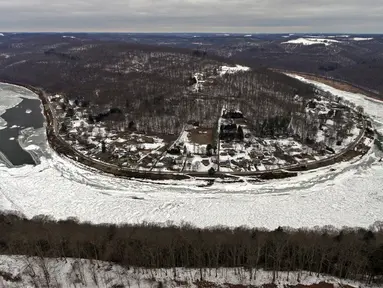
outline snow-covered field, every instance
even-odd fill
[[[328,46],[335,43],[342,43],[342,41],[339,41],[331,38],[345,38],[345,40],[350,41],[369,41],[374,39],[375,38],[356,37],[348,38],[351,36],[347,35],[333,35],[327,36],[321,35],[323,36],[310,36],[293,39],[280,43],[283,44],[291,44],[312,45],[321,44],[327,46]],[[291,36],[283,36],[287,38]]]
[[[224,66],[221,67],[221,71],[219,73],[221,76],[227,74],[229,74],[236,73],[240,71],[246,71],[250,70],[250,68],[245,66],[238,65],[234,66],[236,67]]]
[[[362,158],[313,171],[305,172],[294,178],[257,183],[216,183],[210,187],[199,187],[200,181],[195,180],[155,182],[123,179],[101,174],[68,159],[59,157],[47,145],[44,133],[40,129],[29,144],[40,146],[43,151],[32,151],[45,155],[41,160],[41,164],[10,169],[0,163],[0,210],[11,210],[20,212],[30,217],[40,214],[50,215],[58,219],[74,216],[83,221],[123,223],[138,223],[144,221],[164,223],[171,220],[175,223],[188,222],[200,227],[219,225],[238,226],[243,225],[257,227],[275,228],[279,226],[308,227],[331,225],[336,227],[349,226],[360,226],[367,227],[377,221],[383,220],[383,162],[378,161],[383,155],[375,148]],[[368,99],[362,95],[345,92],[317,83],[322,88],[362,105],[367,113],[371,116],[377,129],[383,133],[383,102]]]
[[[288,41],[280,43],[283,44],[295,44],[310,45],[321,44],[327,46],[332,44],[333,43],[339,43],[341,42],[333,39],[329,39],[323,38],[324,39],[318,38],[299,38],[297,39],[290,40]]]
[[[372,38],[367,38],[356,37],[352,38],[352,40],[357,41],[369,41],[374,39]]]
[[[273,272],[261,270],[252,271],[251,280],[249,271],[242,268],[221,268],[203,269],[201,274],[201,270],[197,269],[178,268],[174,269],[157,269],[127,268],[107,262],[68,258],[64,259],[44,259],[33,257],[0,255],[0,270],[3,274],[0,278],[0,287],[84,287],[137,287],[141,288],[164,287],[196,287],[201,278],[205,281],[228,287],[236,285],[250,285],[260,287],[265,284],[273,283]],[[299,272],[276,272],[275,287],[282,288],[286,285],[310,285],[325,282],[339,288],[346,284],[352,287],[375,287],[352,281],[344,280],[329,276],[301,271]]]

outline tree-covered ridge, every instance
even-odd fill
[[[49,39],[37,39],[33,46],[29,41],[13,43],[11,56],[1,60],[0,77],[5,80],[27,84],[43,88],[50,93],[66,95],[67,99],[89,101],[89,112],[94,116],[112,107],[120,109],[123,115],[122,127],[134,120],[143,131],[165,134],[179,133],[186,122],[190,120],[197,120],[206,125],[212,125],[217,119],[223,104],[228,102],[247,110],[252,116],[256,113],[264,118],[283,117],[296,109],[292,102],[293,97],[298,93],[309,97],[313,96],[313,90],[307,85],[280,74],[266,70],[253,70],[234,74],[228,74],[224,77],[219,76],[221,66],[232,65],[230,60],[197,50],[112,42],[84,41],[65,41],[47,37]],[[196,87],[194,78],[196,74],[204,84]],[[9,50],[8,46],[3,48],[4,53]]]

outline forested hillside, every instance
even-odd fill
[[[164,134],[172,134],[179,133],[186,122],[190,120],[197,120],[204,125],[211,126],[217,119],[224,103],[228,102],[253,118],[264,119],[274,117],[284,117],[298,109],[292,99],[297,94],[307,97],[313,97],[313,91],[309,86],[283,75],[266,70],[255,70],[219,78],[220,67],[232,64],[230,60],[201,51],[176,48],[110,42],[88,41],[54,36],[21,39],[16,38],[0,47],[0,53],[6,56],[0,58],[0,79],[28,84],[40,87],[51,93],[64,95],[68,99],[86,102],[92,117],[116,107],[120,113],[119,122],[124,123],[135,122],[140,130]]]
[[[0,80],[15,83],[26,84],[41,88],[47,92],[58,125],[57,132],[72,147],[87,156],[123,167],[148,171],[167,172],[211,172],[222,170],[228,172],[246,172],[268,170],[320,160],[342,151],[361,134],[364,126],[362,112],[349,102],[320,91],[312,86],[289,76],[248,63],[253,67],[241,66],[209,50],[126,43],[121,41],[101,41],[93,39],[41,34],[32,36],[13,36],[0,44]],[[236,117],[227,116],[223,121],[223,111],[237,113]]]

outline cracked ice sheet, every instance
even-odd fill
[[[279,226],[306,227],[333,225],[337,227],[348,226],[359,226],[366,227],[383,218],[383,193],[381,187],[383,176],[382,166],[377,162],[373,153],[353,164],[345,163],[335,165],[336,171],[332,171],[328,168],[304,174],[294,178],[255,184],[217,184],[207,188],[197,187],[194,180],[177,182],[167,181],[168,186],[131,180],[118,179],[87,170],[76,163],[59,157],[52,152],[53,158],[48,160],[42,159],[41,164],[35,167],[29,166],[11,169],[0,167],[0,194],[2,198],[0,205],[1,210],[14,210],[24,213],[28,218],[40,214],[52,215],[56,218],[64,219],[72,215],[83,221],[119,223],[138,223],[145,221],[163,223],[170,220],[175,223],[188,222],[201,227],[219,225],[275,228]]]
[[[336,227],[349,226],[367,227],[376,221],[383,220],[383,165],[378,160],[381,155],[375,149],[362,158],[329,167],[303,173],[297,177],[252,184],[246,182],[233,184],[217,183],[210,187],[198,187],[199,182],[195,180],[177,181],[164,181],[162,185],[151,182],[120,179],[99,173],[70,160],[60,157],[48,148],[50,159],[43,157],[40,165],[9,169],[0,165],[0,210],[16,210],[30,217],[40,214],[50,215],[58,219],[64,219],[70,216],[78,217],[81,221],[91,221],[95,223],[139,223],[143,221],[162,223],[169,221],[176,223],[189,222],[199,227],[214,226],[214,225],[264,227],[272,229],[279,226],[308,227],[331,225]],[[355,96],[367,112],[376,110],[375,117],[376,122],[383,121],[383,103],[357,98],[362,96]]]

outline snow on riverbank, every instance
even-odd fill
[[[237,226],[265,227],[273,229],[279,226],[308,227],[331,225],[336,227],[349,226],[360,226],[367,227],[376,221],[383,220],[383,164],[377,160],[381,157],[375,149],[362,158],[313,171],[308,171],[294,178],[255,183],[216,183],[210,187],[199,187],[200,181],[193,180],[177,181],[165,181],[160,185],[150,181],[126,180],[99,173],[70,160],[60,157],[49,148],[45,147],[40,165],[9,169],[0,165],[0,210],[12,210],[20,212],[29,217],[41,214],[51,215],[57,219],[64,219],[70,216],[76,217],[83,221],[119,223],[139,223],[143,221],[164,223],[171,220],[175,223],[188,222],[201,227],[218,225]],[[334,94],[339,93],[360,105],[373,117],[375,124],[383,123],[383,102],[370,100],[361,95],[333,90]]]
[[[315,81],[306,79],[303,77],[295,75],[289,75],[309,84],[313,84],[322,90],[327,91],[335,95],[339,96],[352,102],[363,107],[366,114],[370,116],[374,120],[376,128],[383,133],[383,101],[378,100],[370,98],[364,95],[357,93],[348,92],[337,89],[325,84]]]
[[[223,287],[228,287],[236,285],[250,285],[260,287],[265,284],[273,283],[273,272],[261,270],[252,271],[251,280],[249,271],[242,268],[194,269],[183,268],[169,269],[146,269],[133,267],[129,268],[106,262],[91,260],[69,258],[63,259],[29,257],[23,256],[12,256],[0,255],[0,287],[36,287],[36,285],[43,287],[89,287],[137,287],[141,288],[164,287],[197,287],[196,283],[201,280],[217,284]],[[346,285],[353,287],[375,287],[356,282],[303,271],[297,272],[276,272],[275,287],[286,287],[286,285],[310,285],[325,282],[336,287]]]

